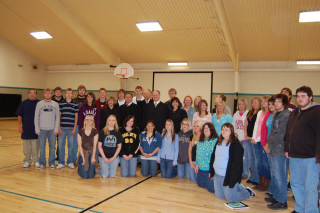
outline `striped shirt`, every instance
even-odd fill
[[[72,128],[74,127],[75,119],[75,113],[78,113],[79,109],[79,104],[77,103],[73,100],[70,101],[72,102],[67,102],[65,98],[64,100],[59,103],[60,110],[61,114],[61,122],[60,124],[61,128]]]

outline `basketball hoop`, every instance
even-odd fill
[[[119,78],[126,79],[127,79],[133,76],[134,74],[134,70],[132,66],[130,64],[126,63],[122,63],[120,64],[116,67],[114,71],[114,75]]]

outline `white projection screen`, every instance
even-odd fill
[[[207,100],[209,107],[209,111],[212,107],[212,100],[213,76],[213,72],[202,72],[153,72],[153,90],[159,90],[161,94],[160,98],[163,103],[169,100],[168,91],[171,88],[175,88],[177,91],[177,96],[183,104],[184,96],[190,95],[193,99],[198,95],[202,96],[203,99]]]

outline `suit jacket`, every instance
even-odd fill
[[[138,127],[141,125],[140,122],[140,118],[141,118],[140,114],[140,110],[137,104],[131,103],[130,106],[128,106],[125,104],[120,106],[119,110],[120,112],[121,117],[119,125],[119,127],[123,127],[123,123],[125,119],[128,115],[133,115],[135,118],[135,122]]]
[[[140,128],[141,132],[142,131],[145,129],[146,125],[146,124],[148,121],[148,115],[147,104],[145,100],[138,102],[138,105],[140,109],[140,116],[141,114],[140,122],[141,120],[140,124],[141,124],[139,128]],[[152,103],[153,105],[153,101],[151,98],[150,101],[147,103]]]
[[[161,133],[165,126],[165,122],[167,118],[168,120],[168,114],[169,110],[167,104],[164,103],[160,101],[156,108],[153,102],[147,104],[147,121],[149,120],[153,120],[155,124],[156,130],[157,131],[160,133]]]

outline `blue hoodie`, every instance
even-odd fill
[[[146,154],[149,154],[153,152],[157,147],[161,148],[162,140],[160,133],[156,132],[154,138],[153,136],[152,141],[149,146],[147,138],[147,132],[145,131],[140,134],[140,145],[143,150]],[[156,156],[157,156],[158,153],[157,153],[153,155]]]

